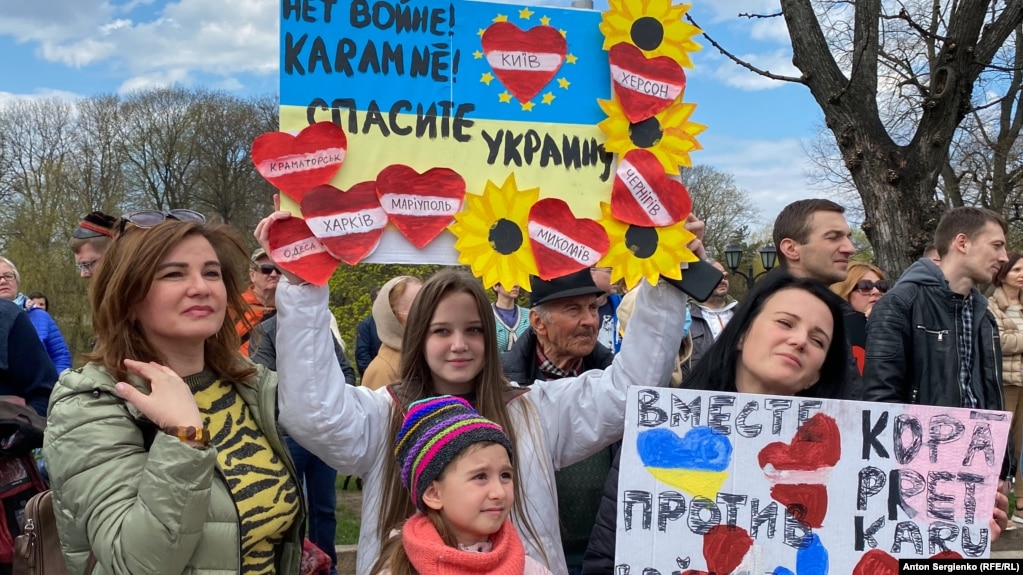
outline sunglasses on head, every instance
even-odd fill
[[[875,288],[882,293],[886,293],[889,288],[889,282],[886,280],[880,280],[875,282],[868,280],[861,280],[855,284],[854,289],[865,294],[870,292]]]
[[[276,265],[272,264],[262,264],[258,266],[258,270],[264,275],[269,275],[274,272],[277,272],[278,275],[281,275],[281,270]]]
[[[205,223],[206,219],[204,215],[196,211],[185,209],[173,209],[171,210],[141,210],[122,216],[119,226],[119,233],[123,233],[128,223],[140,228],[147,229],[151,228],[169,219],[181,221],[189,221],[201,223]]]

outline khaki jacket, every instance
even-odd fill
[[[152,427],[135,407],[119,399],[113,390],[115,379],[96,363],[63,373],[50,399],[44,451],[51,480],[58,531],[70,574],[82,574],[91,551],[98,558],[94,574],[183,574],[224,575],[240,573],[240,537],[238,515],[228,487],[218,470],[215,449],[199,450],[158,431],[148,451],[142,427]],[[253,384],[236,384],[239,396],[245,401],[258,425],[299,486],[293,463],[275,424],[276,374],[260,367]],[[297,575],[302,549],[300,534],[305,515],[304,506],[277,551],[278,575]],[[146,391],[145,383],[132,377],[131,384]]]
[[[989,307],[995,318],[999,331],[1002,353],[1003,373],[1002,371],[1003,385],[1023,386],[1023,333],[1015,322],[1006,315],[1005,311],[1009,306],[1008,299],[1002,288],[997,288],[989,299]]]

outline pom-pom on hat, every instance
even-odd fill
[[[419,400],[410,405],[401,428],[397,436],[394,453],[401,470],[401,480],[408,490],[417,509],[424,510],[422,499],[423,493],[442,473],[445,468],[470,446],[483,442],[500,444],[507,450],[510,461],[513,457],[511,443],[501,426],[480,416],[466,400],[448,395]]]
[[[74,231],[72,235],[76,239],[86,239],[100,237],[113,237],[115,234],[115,230],[117,219],[100,211],[94,211],[84,217]]]

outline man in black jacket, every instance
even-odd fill
[[[1002,410],[1001,372],[1002,364],[995,320],[987,308],[989,303],[975,286],[990,282],[1007,258],[1005,234],[1008,224],[998,213],[979,208],[965,207],[948,211],[938,224],[934,239],[941,257],[940,266],[927,259],[919,260],[909,267],[894,287],[876,303],[869,318],[864,378],[865,400]]]
[[[506,378],[522,385],[530,385],[537,380],[543,381],[575,376],[592,369],[604,369],[613,362],[613,352],[597,342],[597,331],[600,325],[598,314],[598,297],[606,293],[594,283],[589,268],[549,281],[531,278],[530,309],[530,329],[522,334],[510,351],[500,355]],[[564,550],[570,574],[579,572],[600,501],[603,485],[613,457],[613,447],[575,464],[559,470],[555,474]]]
[[[940,264],[924,257],[911,265],[892,289],[875,304],[867,324],[867,339],[864,375],[864,400],[980,409],[1003,410],[1001,349],[995,320],[988,308],[988,301],[975,286],[990,282],[1008,258],[1006,252],[1007,223],[1001,215],[983,208],[964,207],[951,210],[942,217],[935,232],[935,241],[940,257]],[[1011,445],[1003,464],[1002,477],[1009,477],[1015,468]]]

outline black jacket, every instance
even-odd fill
[[[960,320],[964,297],[952,291],[940,269],[932,262],[922,259],[913,264],[893,288],[875,304],[867,324],[867,339],[864,375],[864,400],[956,407],[963,407],[964,403],[958,381],[960,362],[956,338],[956,326]],[[970,337],[974,352],[972,379],[974,392],[982,409],[1002,410],[1002,358],[997,326],[988,308],[988,300],[974,287],[972,293],[973,331]]]
[[[41,416],[45,417],[50,394],[59,376],[29,317],[18,305],[6,300],[0,300],[0,394],[20,397]]]
[[[614,559],[615,560],[618,499],[618,488],[621,451],[620,448],[615,455],[611,467],[604,485],[602,501],[596,516],[593,530],[584,556],[581,575],[613,575],[615,571]]]
[[[536,351],[537,339],[535,333],[532,329],[528,329],[519,338],[510,350],[501,354],[500,358],[505,375],[508,380],[524,386],[532,385],[533,381],[546,379],[539,371],[536,359]],[[583,359],[583,363],[580,373],[594,369],[604,369],[611,365],[615,355],[600,343],[596,343],[594,350]]]
[[[357,326],[355,355],[357,367],[360,375],[363,374],[368,366],[376,356],[381,345],[375,322],[371,314],[362,320]]]

